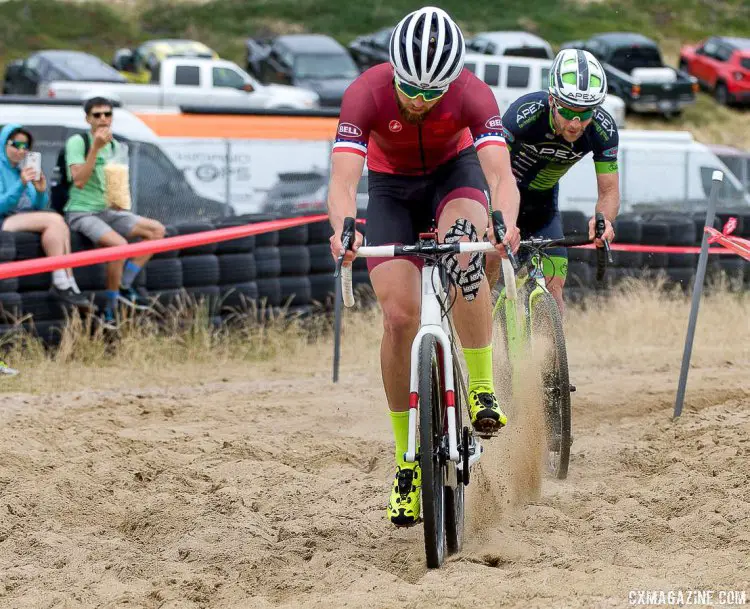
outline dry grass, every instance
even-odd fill
[[[3,391],[43,393],[80,388],[131,386],[140,383],[163,385],[175,383],[201,383],[223,378],[262,378],[264,371],[273,372],[286,368],[291,373],[309,374],[320,369],[323,358],[330,369],[333,338],[333,315],[321,311],[308,317],[288,315],[284,308],[275,311],[250,301],[232,311],[220,327],[213,324],[206,305],[187,298],[151,318],[131,316],[123,321],[117,335],[107,332],[75,314],[69,319],[56,348],[46,348],[40,340],[22,329],[19,319],[19,331],[0,337],[0,354],[9,364],[23,372],[20,376],[3,378]],[[342,331],[342,358],[357,362],[356,353],[367,350],[373,340],[379,342],[377,313],[369,307],[347,313]]]
[[[331,372],[333,347],[332,314],[320,314],[305,318],[263,314],[251,304],[235,312],[228,324],[214,328],[204,306],[191,302],[165,310],[163,323],[135,318],[127,320],[116,340],[75,317],[70,320],[57,349],[46,349],[39,341],[23,331],[0,339],[1,356],[22,372],[18,377],[1,379],[3,392],[45,393],[87,388],[206,383],[219,380],[258,379],[281,372],[289,376],[327,375]],[[624,366],[638,370],[678,369],[684,343],[690,303],[681,290],[667,291],[659,282],[629,281],[606,298],[589,298],[583,307],[569,306],[564,323],[572,367]],[[750,325],[745,321],[750,299],[746,293],[737,293],[717,284],[702,301],[694,347],[693,366],[719,362],[736,363],[750,361]],[[374,307],[344,312],[341,359],[342,376],[379,370],[379,350],[382,324],[379,309]]]
[[[687,330],[691,297],[678,288],[667,290],[659,279],[649,281],[635,280],[623,282],[609,298],[589,300],[584,308],[573,308],[568,311],[565,322],[566,340],[576,366],[588,368],[627,366],[627,370],[655,372],[679,369]],[[706,365],[732,365],[750,360],[750,324],[746,323],[750,297],[747,292],[731,290],[725,279],[719,279],[716,283],[709,285],[701,303],[693,348],[691,367],[700,367]]]

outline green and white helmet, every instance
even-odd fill
[[[549,80],[549,94],[555,99],[564,104],[580,108],[598,106],[604,101],[607,91],[607,82],[605,73],[601,65],[595,57],[587,51],[576,49],[564,49],[557,54],[550,71]]]

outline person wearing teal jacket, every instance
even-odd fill
[[[34,171],[32,167],[23,168],[23,161],[33,146],[33,138],[30,132],[18,124],[8,124],[0,132],[0,197],[0,230],[11,232],[40,232],[42,247],[47,256],[56,256],[66,254],[71,252],[69,229],[63,217],[55,211],[46,211],[49,201],[46,178],[42,172],[38,180],[34,180]],[[50,291],[59,299],[84,311],[94,311],[94,305],[80,293],[71,268],[53,270]]]

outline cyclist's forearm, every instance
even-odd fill
[[[613,191],[600,192],[595,211],[603,213],[606,219],[612,222],[614,222],[619,212],[620,202],[619,192]]]
[[[520,196],[515,179],[502,179],[497,181],[491,189],[492,210],[500,210],[506,225],[516,225],[519,212]]]
[[[328,210],[329,220],[335,234],[340,234],[346,217],[356,217],[356,183],[353,188],[348,188],[344,185],[332,183],[330,186],[328,196]]]

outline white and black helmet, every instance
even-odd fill
[[[549,81],[549,94],[558,101],[576,107],[592,107],[600,105],[604,101],[607,91],[607,82],[605,73],[600,63],[592,54],[587,51],[576,49],[563,49],[557,55],[550,70]]]
[[[460,75],[464,65],[465,51],[465,43],[461,30],[445,11],[439,8],[427,6],[411,13],[400,21],[392,33],[389,45],[390,61],[398,78],[407,83],[420,88],[445,88]]]

